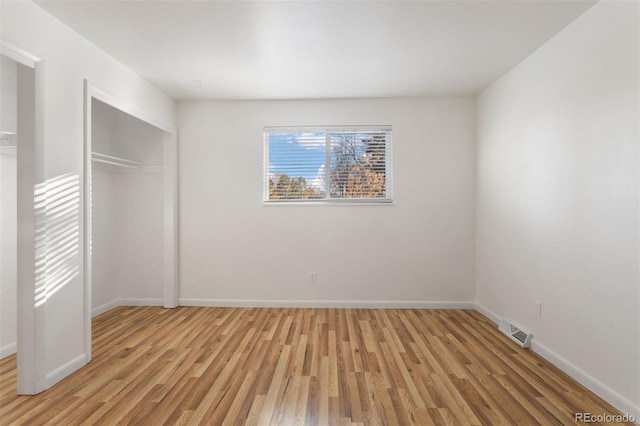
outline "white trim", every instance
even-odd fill
[[[163,268],[163,292],[164,300],[162,305],[166,308],[174,308],[178,306],[179,282],[179,223],[178,219],[179,205],[179,188],[178,181],[179,177],[178,160],[178,142],[176,133],[163,132],[163,152],[164,164],[162,168],[163,190]]]
[[[41,60],[41,59],[6,41],[2,40],[0,43],[0,53],[5,56],[21,64],[31,68],[35,68],[35,64]]]
[[[106,312],[119,306],[121,302],[117,299],[99,306],[92,309],[92,317],[94,317]]]
[[[466,301],[409,301],[397,300],[393,301],[377,300],[279,300],[257,299],[209,299],[181,298],[179,301],[180,306],[221,307],[260,307],[283,308],[352,308],[375,309],[475,309],[475,303]]]
[[[7,357],[16,353],[17,351],[17,341],[8,344],[2,347],[0,347],[0,359],[3,359]]]
[[[174,134],[176,133],[176,128],[168,123],[163,123],[150,116],[147,112],[134,105],[127,102],[118,97],[118,96],[96,86],[85,80],[89,93],[89,97],[102,102],[151,125],[166,132]]]
[[[619,394],[595,378],[566,359],[556,353],[543,344],[533,339],[531,349],[564,372],[612,405],[624,414],[629,414],[634,416],[639,423],[640,421],[640,405],[636,405]]]
[[[121,299],[117,302],[119,306],[163,306],[164,299],[160,298],[134,298],[132,299]]]
[[[135,298],[131,299],[116,299],[114,300],[92,309],[92,317],[94,317],[111,310],[120,306],[163,306],[163,299],[158,299],[154,298],[148,299],[138,299]]]
[[[477,311],[489,319],[496,324],[496,327],[500,322],[501,318],[496,314],[488,309],[482,305],[476,302],[475,305],[476,305],[475,310]]]
[[[84,238],[83,257],[85,298],[84,303],[84,349],[89,362],[92,356],[91,339],[91,320],[93,315],[91,294],[92,290],[92,256],[91,252],[92,228],[91,206],[92,152],[91,130],[92,122],[92,100],[95,99],[151,125],[163,131],[163,152],[165,157],[163,167],[164,239],[164,264],[163,299],[140,299],[120,300],[121,305],[161,306],[177,307],[178,283],[178,186],[177,130],[175,126],[159,122],[145,111],[123,100],[117,96],[92,84],[89,80],[85,78],[84,83],[84,204],[83,208]],[[147,171],[158,172],[159,165],[152,165]]]
[[[552,350],[534,338],[530,349],[542,357],[612,405],[622,413],[632,415],[636,418],[636,422],[640,422],[640,406],[625,398],[612,389]],[[499,316],[479,303],[475,302],[475,309],[496,324],[501,320]]]
[[[295,133],[318,132],[323,132],[346,133],[351,132],[355,133],[374,132],[388,132],[392,131],[392,125],[333,125],[319,126],[317,125],[303,126],[297,125],[299,126],[264,126],[264,133]]]
[[[54,385],[79,369],[86,365],[88,361],[86,354],[81,354],[67,363],[58,368],[51,372],[46,375],[46,383],[48,388]]]
[[[83,250],[82,254],[84,303],[83,310],[84,325],[83,330],[83,345],[86,356],[87,362],[91,362],[92,356],[92,245],[92,188],[92,142],[91,138],[92,130],[92,104],[91,100],[92,92],[91,87],[87,79],[85,79],[83,90],[84,99],[83,112],[83,155],[84,159],[83,166],[83,212],[82,216],[83,230]]]
[[[44,61],[40,61],[18,72],[18,90],[23,92],[18,96],[17,125],[17,132],[21,134],[21,141],[17,148],[17,201],[18,223],[17,246],[17,274],[19,284],[17,290],[17,333],[18,337],[17,350],[19,361],[17,365],[17,393],[21,395],[34,395],[46,389],[46,314],[46,286],[41,278],[42,271],[36,272],[36,258],[47,248],[36,240],[44,220],[42,208],[36,204],[36,189],[40,187],[37,196],[40,204],[44,195],[40,191],[45,181],[44,153],[45,81]],[[27,57],[26,53],[10,48],[17,55]],[[7,45],[3,42],[3,52],[7,52]],[[34,298],[38,298],[38,303],[34,303]]]
[[[352,198],[338,198],[328,199],[306,199],[266,200],[262,201],[265,206],[278,205],[346,205],[352,206],[359,205],[361,206],[366,205],[394,205],[394,200],[391,198],[364,198],[360,199]]]
[[[314,200],[277,200],[263,201],[263,207],[282,206],[361,206],[370,206],[374,205],[379,206],[394,206],[396,202],[392,199],[358,199],[361,201],[356,201],[356,199],[335,199],[331,200],[323,199],[318,199]]]

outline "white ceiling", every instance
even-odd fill
[[[178,100],[221,99],[304,99],[476,94],[516,65],[595,3],[588,1],[427,1],[417,2],[393,1],[256,1],[60,1],[44,0],[38,4],[96,45]]]

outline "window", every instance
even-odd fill
[[[291,202],[346,201],[383,203],[392,201],[391,186],[391,127],[361,127],[347,128],[339,127],[271,128],[264,128],[264,202]]]

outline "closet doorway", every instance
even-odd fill
[[[0,108],[0,359],[17,353],[17,227],[17,139],[18,63],[5,56],[1,56],[0,71],[1,84],[0,89],[2,104]]]
[[[85,114],[85,291],[85,352],[91,357],[91,319],[95,316],[121,305],[163,306],[167,308],[177,307],[177,163],[175,130],[162,128],[144,115],[115,98],[86,83]]]

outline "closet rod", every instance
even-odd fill
[[[0,131],[0,146],[7,147],[15,147],[16,145],[16,140],[17,136],[15,132]]]
[[[139,169],[142,169],[144,165],[141,163],[125,159],[118,157],[108,155],[95,152],[92,152],[92,161],[102,163],[123,167]]]
[[[119,162],[111,161],[104,159],[96,158],[92,158],[92,161],[95,162],[113,165],[121,167],[137,169],[142,169],[143,166],[140,164],[136,165],[132,165],[120,163]]]
[[[109,155],[96,152],[92,152],[92,156],[95,157],[100,157],[124,163],[127,163],[135,165],[142,165],[142,163],[126,159],[119,157]]]

